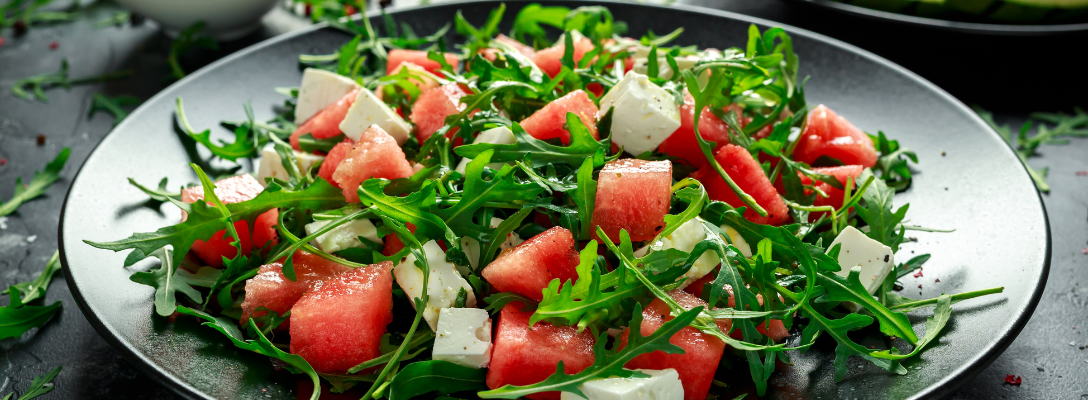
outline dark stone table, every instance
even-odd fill
[[[106,28],[96,28],[94,24],[116,10],[108,5],[94,8],[85,19],[71,23],[33,27],[25,36],[15,37],[11,29],[0,30],[5,42],[0,48],[0,157],[8,160],[0,169],[0,197],[9,199],[16,177],[28,179],[66,145],[73,151],[61,181],[49,189],[47,196],[27,203],[0,225],[0,287],[36,276],[57,246],[57,227],[61,204],[71,177],[96,144],[109,132],[113,121],[107,113],[87,116],[94,92],[147,99],[171,83],[166,58],[170,42],[151,21]],[[979,105],[996,112],[998,121],[1019,126],[1032,111],[1071,111],[1074,106],[1085,105],[1083,66],[1073,61],[1085,42],[1085,35],[1054,37],[988,37],[921,29],[847,17],[798,3],[775,0],[694,0],[693,4],[739,12],[816,31],[865,48],[900,64],[945,88],[969,105]],[[1067,146],[1043,146],[1031,163],[1038,168],[1050,166],[1051,193],[1044,196],[1053,235],[1052,267],[1046,290],[1033,318],[1006,352],[952,396],[958,399],[1088,399],[1088,327],[1085,293],[1088,282],[1088,177],[1076,172],[1088,170],[1088,139],[1075,139]],[[63,301],[63,312],[43,328],[0,343],[0,397],[16,386],[22,392],[33,378],[59,365],[65,366],[49,399],[77,398],[144,399],[173,397],[171,392],[148,379],[111,348],[85,320],[59,274],[48,291],[48,301]],[[49,91],[49,104],[19,100],[10,94],[10,87],[19,78],[57,70],[63,58],[70,62],[72,78],[125,69],[134,71],[134,78]],[[238,41],[224,44],[219,52],[197,51],[181,60],[190,71],[260,40],[306,26],[307,22],[279,8],[265,17],[263,29]],[[1023,376],[1023,384],[1015,387],[1002,382],[1007,373]],[[45,135],[45,144],[38,144],[38,135]]]

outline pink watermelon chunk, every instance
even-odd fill
[[[482,270],[482,276],[498,290],[504,292],[516,292],[538,301],[543,298],[542,291],[554,278],[564,282],[577,280],[576,268],[579,262],[579,255],[575,248],[575,241],[570,231],[561,227],[554,227],[533,237],[514,248],[500,255]]]
[[[299,143],[299,138],[303,135],[309,133],[316,139],[324,139],[334,137],[342,133],[338,126],[343,120],[358,94],[358,90],[354,90],[343,97],[333,104],[320,111],[297,128],[289,137],[290,143],[295,150],[301,151]]]
[[[358,202],[359,198],[356,190],[362,182],[370,178],[394,179],[412,176],[412,170],[403,151],[397,144],[396,140],[378,126],[372,125],[363,133],[347,155],[339,164],[333,174],[333,180],[342,188],[345,198],[350,202]]]
[[[295,281],[288,280],[282,273],[282,260],[261,266],[257,275],[246,281],[244,302],[240,305],[243,311],[240,323],[245,324],[251,316],[258,316],[265,315],[265,311],[255,311],[260,307],[264,307],[281,315],[287,311],[316,283],[338,274],[352,270],[352,268],[338,264],[307,252],[300,250],[295,252],[292,261],[296,277]]]
[[[759,333],[770,337],[773,341],[778,342],[790,335],[785,328],[782,320],[770,319],[770,329],[766,329],[766,323],[759,324],[756,328]],[[701,299],[705,285],[712,283],[717,274],[716,269],[715,272],[707,275],[694,282],[683,290]],[[735,308],[735,302],[732,289],[729,285],[724,285],[728,295],[728,308]],[[728,328],[732,323],[730,319],[718,320],[719,327],[725,332],[728,332]],[[737,329],[729,335],[735,339],[742,340],[744,335]],[[757,294],[757,299],[760,305],[764,303],[761,295]]]
[[[440,74],[441,65],[436,61],[429,59],[427,51],[397,49],[393,49],[388,51],[387,70],[387,75],[391,75],[396,72],[402,63],[410,63],[418,65],[422,67],[429,72]],[[446,62],[456,70],[459,60],[458,55],[451,53],[443,53]]]
[[[544,72],[553,78],[561,72],[562,64],[562,59],[565,49],[565,43],[561,42],[551,47],[537,51],[533,56],[533,62]],[[583,38],[574,43],[573,59],[576,63],[580,61],[586,53],[594,49],[591,39]]]
[[[337,188],[341,187],[333,180],[333,175],[339,165],[350,153],[354,143],[350,138],[345,137],[344,141],[334,146],[326,156],[318,171],[318,176],[329,182]]]
[[[250,223],[246,221],[236,221],[234,225],[240,240],[240,244],[243,254],[249,254],[255,244],[259,249],[270,243],[274,246],[278,241],[278,235],[274,228],[278,221],[278,209],[272,209],[259,215],[254,222],[254,230],[250,231]],[[215,192],[217,197],[226,204],[243,202],[253,198],[263,191],[263,187],[252,175],[245,174],[223,179],[215,182],[216,187]],[[222,267],[224,257],[231,259],[237,256],[238,250],[230,244],[235,240],[227,235],[225,230],[221,230],[206,241],[197,239],[190,249],[206,264],[213,267]],[[204,199],[204,191],[202,186],[198,185],[181,190],[181,202],[192,203]],[[182,222],[188,217],[183,214]]]
[[[563,144],[568,144],[570,140],[570,133],[566,128],[566,118],[568,111],[576,114],[595,139],[599,138],[597,130],[595,117],[598,112],[598,108],[583,90],[577,90],[549,103],[524,120],[519,123],[527,133],[537,139],[543,140],[559,138]]]
[[[659,351],[641,355],[628,362],[625,367],[631,369],[652,369],[656,370],[672,368],[677,371],[684,389],[686,400],[702,400],[706,398],[716,370],[725,348],[725,344],[722,340],[702,333],[693,327],[686,327],[672,336],[669,342],[684,349],[684,354],[669,354]],[[666,322],[673,319],[668,306],[659,299],[654,299],[643,311],[643,319],[640,329],[642,336],[650,335]],[[675,290],[668,294],[684,308],[689,309],[707,305],[704,301],[684,291]],[[731,324],[726,321],[718,321],[719,329],[727,332]],[[629,332],[624,332],[620,339],[623,346],[627,343]]]
[[[388,324],[392,321],[392,262],[386,262],[352,270],[316,283],[311,290],[300,298],[291,309],[290,352],[301,356],[311,364],[316,371],[328,373],[345,373],[349,368],[380,355],[380,342]]]
[[[593,216],[593,224],[600,227],[613,242],[618,243],[620,229],[626,230],[633,241],[651,240],[665,227],[664,216],[668,212],[671,200],[672,164],[668,161],[649,161],[634,159],[620,159],[606,164],[600,172]]]
[[[575,326],[559,327],[541,321],[530,328],[529,323],[532,312],[523,312],[518,310],[524,306],[520,303],[510,303],[501,310],[493,341],[492,357],[486,379],[487,386],[493,389],[508,385],[525,385],[539,382],[556,372],[556,367],[561,360],[564,364],[564,373],[573,374],[581,371],[593,364],[595,359],[592,350],[595,340],[589,329],[578,334]],[[560,391],[531,394],[526,397],[535,400],[560,400]]]
[[[752,222],[777,226],[786,223],[789,219],[788,209],[759,164],[748,151],[741,147],[729,144],[721,148],[715,155],[715,158],[725,171],[743,191],[754,198],[756,202],[766,210],[768,214],[765,218],[750,208],[745,211],[744,217]],[[734,207],[740,207],[745,205],[710,165],[706,165],[691,175],[705,186],[709,196],[713,200],[722,201]]]
[[[460,102],[460,98],[470,93],[455,83],[450,83],[423,93],[412,107],[412,111],[408,118],[417,126],[416,134],[417,140],[421,143],[445,125],[445,118],[463,111],[466,106]]]
[[[658,150],[666,155],[682,158],[694,167],[700,168],[708,163],[699,146],[694,133],[694,98],[685,91],[684,103],[680,106],[681,126],[672,135],[659,145]],[[700,133],[705,140],[716,142],[714,152],[730,142],[729,129],[726,123],[720,119],[707,106],[700,115],[699,129]],[[741,117],[737,120],[743,128],[751,118]],[[726,111],[733,111],[739,115],[739,107],[726,107]]]
[[[820,104],[809,113],[805,127],[800,137],[793,155],[795,160],[811,164],[822,156],[834,158],[846,165],[860,165],[866,167],[872,167],[876,163],[877,153],[871,140],[867,134],[825,106]]]

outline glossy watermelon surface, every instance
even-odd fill
[[[344,266],[304,251],[300,250],[295,252],[292,258],[292,262],[296,277],[295,281],[288,280],[282,273],[282,260],[261,266],[256,276],[247,280],[245,286],[245,296],[241,306],[243,313],[240,321],[244,325],[251,316],[258,316],[265,315],[265,311],[256,311],[261,307],[271,310],[281,315],[290,309],[315,283],[344,272],[351,271],[350,267]]]
[[[398,49],[392,49],[388,51],[387,70],[387,75],[391,75],[395,73],[403,62],[411,63],[422,67],[429,72],[434,73],[440,73],[441,65],[436,61],[429,59],[427,51]],[[443,53],[443,57],[447,64],[451,65],[456,71],[459,61],[457,54],[447,53]]]
[[[568,144],[570,140],[570,133],[565,127],[567,122],[566,118],[568,111],[576,114],[595,139],[599,138],[595,120],[598,108],[583,90],[577,90],[549,103],[524,120],[519,123],[527,133],[537,139],[543,140],[559,138],[563,144]]]
[[[554,279],[558,279],[562,282],[577,280],[576,268],[579,262],[579,255],[575,248],[575,241],[570,231],[561,227],[554,227],[529,239],[499,256],[482,270],[481,275],[500,292],[516,292],[538,301],[543,298],[542,290]]]
[[[416,137],[421,144],[434,133],[444,126],[446,117],[459,113],[464,110],[466,106],[460,102],[460,97],[470,94],[454,82],[427,91],[421,94],[419,99],[413,105],[409,120],[416,125]]]
[[[269,244],[274,245],[278,242],[278,236],[275,230],[275,225],[278,221],[278,209],[272,209],[259,215],[253,223],[254,231],[250,231],[250,223],[246,221],[236,221],[234,225],[239,237],[241,250],[245,254],[249,254],[255,244],[259,249]],[[190,249],[206,264],[213,267],[222,267],[224,258],[232,259],[238,255],[238,249],[232,245],[234,239],[228,236],[225,230],[221,230],[207,240],[196,240]],[[215,194],[224,204],[237,203],[249,200],[257,196],[264,188],[252,175],[244,174],[215,181]],[[205,198],[203,187],[199,185],[181,190],[181,202],[192,203]],[[183,222],[186,217],[183,213]]]
[[[705,400],[724,350],[726,344],[722,340],[702,333],[693,327],[685,327],[671,337],[670,342],[684,349],[684,354],[668,354],[661,351],[657,351],[641,355],[628,362],[625,367],[631,369],[652,369],[657,370],[671,368],[676,369],[684,388],[685,400]],[[659,299],[654,299],[643,311],[643,320],[639,330],[643,336],[650,335],[666,322],[673,319],[668,305]],[[687,292],[677,290],[668,293],[680,306],[686,309],[707,305],[704,301]],[[718,321],[719,328],[727,332],[730,324],[726,321]],[[622,343],[626,344],[629,333],[625,332],[621,338]]]
[[[290,333],[291,337],[290,352],[302,356],[319,372],[332,373],[345,373],[349,368],[380,355],[380,342],[388,324],[392,321],[392,262],[387,261],[382,263],[351,270],[316,283],[313,288],[299,299],[291,309]]]
[[[289,139],[290,143],[295,150],[301,151],[299,143],[299,138],[303,135],[310,134],[316,139],[324,139],[334,137],[342,133],[339,127],[358,94],[358,90],[354,90],[343,97],[333,104],[320,111],[302,124],[290,135]]]
[[[562,60],[565,50],[565,43],[561,42],[551,47],[537,51],[533,56],[533,62],[544,72],[553,78],[561,72],[562,64]],[[580,61],[587,52],[593,50],[594,46],[589,38],[583,38],[574,43],[573,59],[576,63]]]
[[[755,211],[750,208],[746,209],[744,217],[752,222],[777,226],[786,223],[790,218],[785,204],[757,161],[744,148],[731,144],[724,146],[715,154],[715,158],[732,180],[746,193],[754,198],[756,202],[768,212],[767,216],[761,216]],[[690,175],[703,183],[711,199],[725,202],[734,207],[740,207],[745,205],[711,165],[707,165]]]
[[[670,161],[649,161],[634,159],[621,159],[610,162],[604,166],[599,175],[594,211],[592,217],[594,227],[600,227],[614,243],[618,243],[620,230],[626,230],[632,241],[643,241],[652,239],[665,227],[664,217],[670,208],[672,177],[672,166]]]
[[[317,175],[330,183],[335,187],[340,188],[333,178],[333,175],[339,165],[351,152],[354,142],[349,138],[345,137],[344,141],[335,145],[326,156],[319,169]]]
[[[594,362],[592,348],[595,340],[589,329],[578,334],[575,326],[559,327],[540,321],[530,329],[529,322],[532,312],[519,310],[523,305],[519,303],[512,303],[505,306],[500,313],[497,326],[494,333],[492,355],[486,379],[487,386],[493,389],[507,385],[525,385],[540,382],[556,372],[556,367],[561,360],[564,364],[564,373],[571,374],[582,371]],[[560,392],[542,392],[526,396],[534,400],[560,400]]]
[[[870,137],[843,117],[839,115],[824,105],[819,105],[810,112],[801,135],[798,139],[793,155],[794,159],[811,165],[822,156],[830,157],[838,160],[845,165],[860,165],[866,167],[873,167],[877,160],[877,152]]]
[[[350,202],[359,202],[357,189],[362,182],[371,178],[395,179],[407,177],[412,175],[412,169],[396,140],[378,126],[373,125],[363,132],[358,141],[354,143],[350,151],[339,164],[333,174],[333,179],[343,191],[345,198]]]
[[[701,151],[694,133],[694,100],[690,93],[685,92],[684,102],[680,107],[680,116],[681,126],[670,136],[658,146],[658,151],[670,156],[681,158],[693,166],[699,168],[707,164],[706,158]],[[708,107],[703,109],[699,121],[699,130],[702,137],[706,140],[716,142],[714,152],[730,142],[729,131],[727,124],[715,115]],[[739,122],[743,124],[747,122],[747,118],[738,118]]]

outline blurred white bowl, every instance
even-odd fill
[[[219,40],[231,40],[248,34],[260,26],[261,18],[282,0],[116,0],[121,4],[135,12],[159,23],[168,35],[173,36],[179,32],[200,21],[204,21],[206,25],[202,32]]]

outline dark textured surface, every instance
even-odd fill
[[[0,230],[0,285],[28,279],[38,272],[56,245],[56,229],[62,197],[77,167],[109,129],[112,120],[103,113],[88,119],[86,113],[93,92],[137,95],[145,99],[167,86],[163,46],[168,43],[152,25],[94,30],[90,21],[33,29],[25,38],[13,38],[10,31],[0,32],[8,42],[0,48],[0,157],[10,161],[0,169],[0,196],[7,198],[17,176],[28,177],[64,146],[73,146],[73,155],[62,182],[51,189],[47,197],[27,204],[7,219],[7,229]],[[1088,170],[1088,141],[1074,140],[1070,146],[1041,148],[1045,158],[1032,160],[1036,166],[1051,165],[1052,194],[1045,197],[1054,235],[1052,273],[1040,308],[1016,341],[996,362],[952,396],[956,398],[1078,398],[1088,393],[1087,352],[1078,348],[1088,340],[1081,332],[1088,327],[1078,284],[1088,260],[1081,252],[1087,237],[1088,177],[1076,176],[1075,171]],[[65,365],[52,398],[168,398],[168,392],[134,369],[97,334],[79,312],[66,286],[57,278],[47,297],[64,301],[64,314],[39,332],[3,342],[3,374],[0,389],[24,388],[31,378],[59,364]],[[874,37],[907,35],[914,32],[890,25],[875,35],[868,31],[851,32],[854,20],[776,1],[714,1],[704,5],[746,13],[821,32],[850,42],[870,43]],[[51,92],[50,104],[30,103],[10,97],[8,90],[14,79],[56,69],[62,56],[72,61],[72,76],[92,75],[121,67],[135,69],[141,78]],[[1021,90],[1032,87],[1020,79],[1002,84],[980,78],[963,81],[963,89],[952,92],[966,102],[1009,111],[1000,119],[1018,123],[1031,111],[1050,111],[1071,108],[1076,102],[1058,102],[1050,109],[1030,105],[1032,98],[991,95],[994,86]],[[238,48],[293,26],[289,16],[277,15],[267,18],[265,30],[229,47]],[[974,57],[932,59],[952,72],[988,69]],[[891,47],[868,49],[893,60],[911,52]],[[190,69],[228,52],[206,54],[187,60]],[[1001,382],[1005,374],[1024,375],[1024,384],[1014,388]],[[928,79],[939,82],[949,77],[920,71]],[[40,133],[48,135],[46,146],[37,146],[34,139]],[[61,47],[50,52],[48,44],[55,40]],[[966,47],[986,41],[978,39],[962,43]],[[997,243],[992,251],[1000,252],[1003,244]],[[998,186],[1001,178],[990,177]],[[1011,283],[1020,277],[1008,276]],[[33,234],[38,240],[26,241]]]

